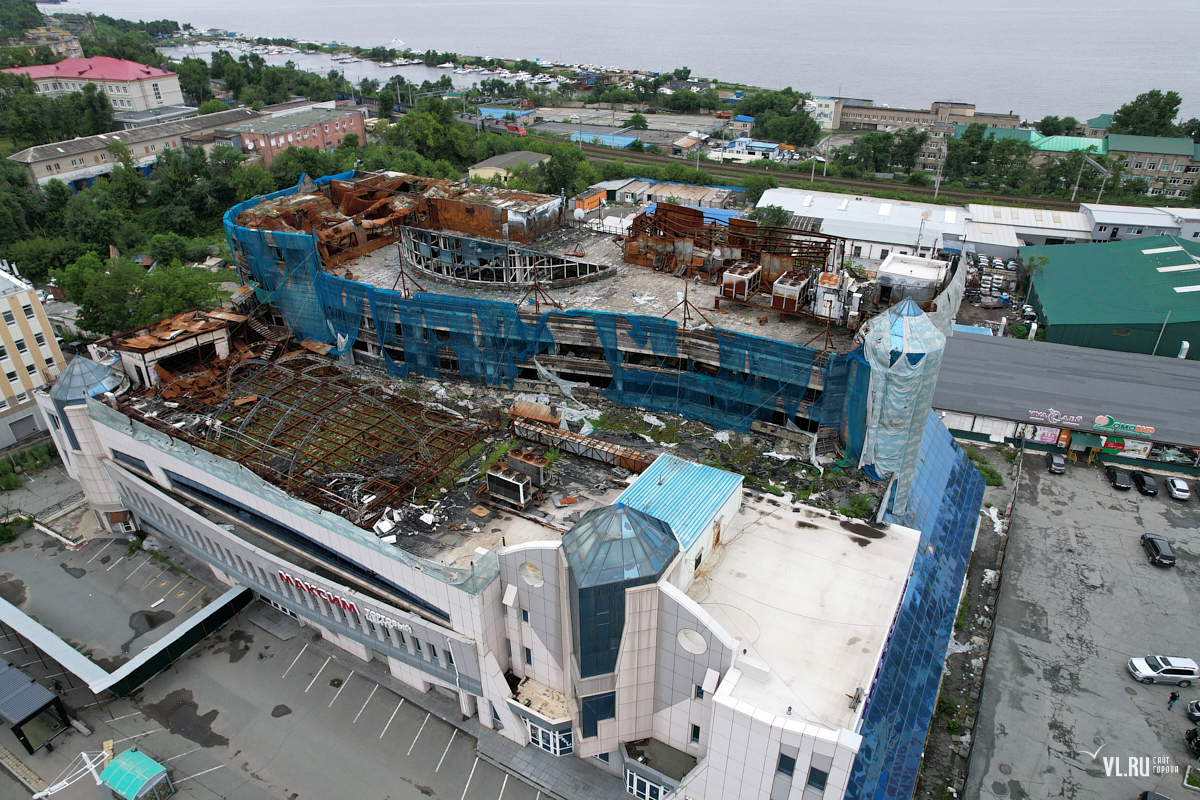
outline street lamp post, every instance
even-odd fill
[[[571,115],[570,120],[577,123],[578,127],[578,144],[580,151],[582,148],[582,119],[580,115],[574,114],[576,115]]]

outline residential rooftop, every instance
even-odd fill
[[[744,531],[723,544],[720,557],[699,571],[687,593],[737,641],[737,665],[744,672],[733,691],[733,697],[772,715],[820,725],[833,730],[853,729],[862,704],[851,704],[859,689],[868,691],[915,556],[920,532],[897,525],[874,526],[862,521],[843,518],[781,498],[758,495],[746,502]]]
[[[334,108],[330,109],[316,108],[275,116],[258,118],[251,121],[219,128],[218,130],[228,133],[251,133],[268,136],[292,132],[303,128],[322,125],[361,112],[351,109]]]
[[[87,58],[68,58],[52,64],[17,67],[0,70],[7,73],[17,73],[26,74],[34,80],[57,79],[89,82],[104,81],[132,81],[145,79],[175,77],[172,73],[136,62],[108,57],[99,56]]]

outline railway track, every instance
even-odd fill
[[[1000,203],[1062,211],[1077,211],[1080,203],[1061,200],[943,189],[938,192],[938,202],[964,205],[971,202]],[[674,157],[624,151],[617,152],[608,147],[584,144],[582,149],[592,163],[621,161],[627,164],[640,164],[662,166],[674,164],[694,164],[695,162]],[[870,195],[874,192],[898,191],[927,197],[933,203],[933,188],[827,176],[819,181],[850,192]],[[703,163],[702,169],[715,177],[723,177],[739,184],[748,176],[765,174],[763,169],[739,164],[720,164],[709,161]],[[768,172],[782,187],[807,188],[813,185],[802,174],[781,168]]]

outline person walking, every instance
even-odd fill
[[[1168,702],[1168,711],[1172,710],[1175,703],[1180,698],[1180,694],[1178,691],[1174,691],[1169,695]]]

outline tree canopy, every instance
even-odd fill
[[[1125,134],[1158,137],[1181,137],[1185,134],[1174,122],[1182,101],[1178,92],[1155,89],[1139,95],[1133,100],[1121,106],[1113,115],[1112,121],[1108,130],[1110,134]]]

